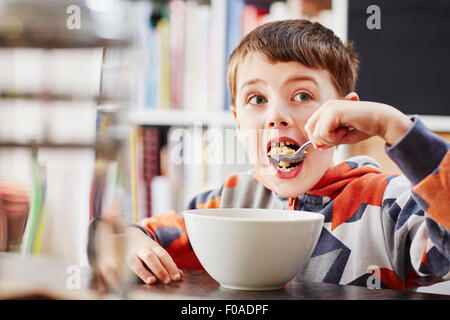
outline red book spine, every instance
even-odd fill
[[[146,198],[147,216],[151,217],[152,213],[151,184],[152,179],[159,174],[159,162],[160,140],[160,133],[158,128],[152,127],[144,127],[143,130],[143,176],[146,189]]]

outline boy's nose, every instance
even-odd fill
[[[290,119],[289,115],[286,114],[281,112],[278,108],[274,108],[267,118],[266,125],[269,128],[281,128],[290,126],[292,123],[291,119]]]
[[[286,127],[288,126],[288,122],[283,120],[278,120],[280,121],[270,121],[268,124],[269,127],[271,128],[282,127]]]

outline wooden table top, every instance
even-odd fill
[[[243,291],[227,289],[222,287],[204,271],[197,270],[183,269],[184,275],[183,280],[166,285],[159,282],[151,285],[139,284],[132,285],[129,298],[134,299],[162,300],[166,299],[183,300],[196,299],[205,300],[209,299],[216,300],[366,300],[450,300],[450,295],[444,295],[385,289],[370,290],[364,287],[334,284],[291,281],[280,290],[266,291]],[[82,283],[81,290],[70,290],[67,286],[68,275],[66,266],[47,259],[33,258],[20,255],[1,253],[0,258],[0,299],[28,298],[85,299],[98,299],[97,293],[89,286],[91,274],[82,275]]]
[[[450,295],[444,295],[414,292],[415,291],[402,291],[387,289],[376,289],[372,290],[362,287],[347,285],[342,285],[323,283],[315,283],[303,281],[299,282],[292,281],[279,290],[267,291],[244,291],[227,289],[222,287],[204,271],[183,269],[184,275],[184,280],[165,285],[159,282],[152,285],[141,284],[137,286],[140,291],[155,294],[172,295],[183,298],[204,299],[233,300],[332,300],[450,300]]]

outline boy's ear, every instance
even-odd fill
[[[232,105],[231,104],[230,109],[233,114],[236,125],[236,131],[238,140],[243,143],[243,141],[241,135],[240,126],[237,117],[236,109],[234,105]]]
[[[236,119],[236,109],[234,105],[232,105],[231,104],[230,109],[233,114],[235,121]]]
[[[346,100],[354,101],[358,101],[360,100],[358,94],[355,92],[351,92],[343,98]]]
[[[231,105],[230,108],[231,112],[233,113],[234,119],[235,120],[237,129],[239,129],[239,122],[238,124],[237,118],[236,109],[234,105]]]

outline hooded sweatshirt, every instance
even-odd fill
[[[387,288],[403,290],[450,279],[450,154],[447,143],[427,130],[419,118],[412,117],[413,125],[399,142],[393,146],[386,145],[386,152],[399,166],[404,175],[390,175],[382,173],[380,166],[374,159],[364,156],[353,157],[327,170],[323,177],[310,191],[295,198],[285,198],[275,193],[256,171],[230,175],[219,189],[205,192],[193,198],[186,209],[215,208],[267,208],[310,211],[324,215],[324,224],[316,246],[309,260],[296,278],[302,280],[350,285],[368,286],[379,284],[381,288]],[[171,211],[161,215],[144,219],[141,224],[144,231],[166,249],[180,268],[203,269],[190,244],[182,215]]]

